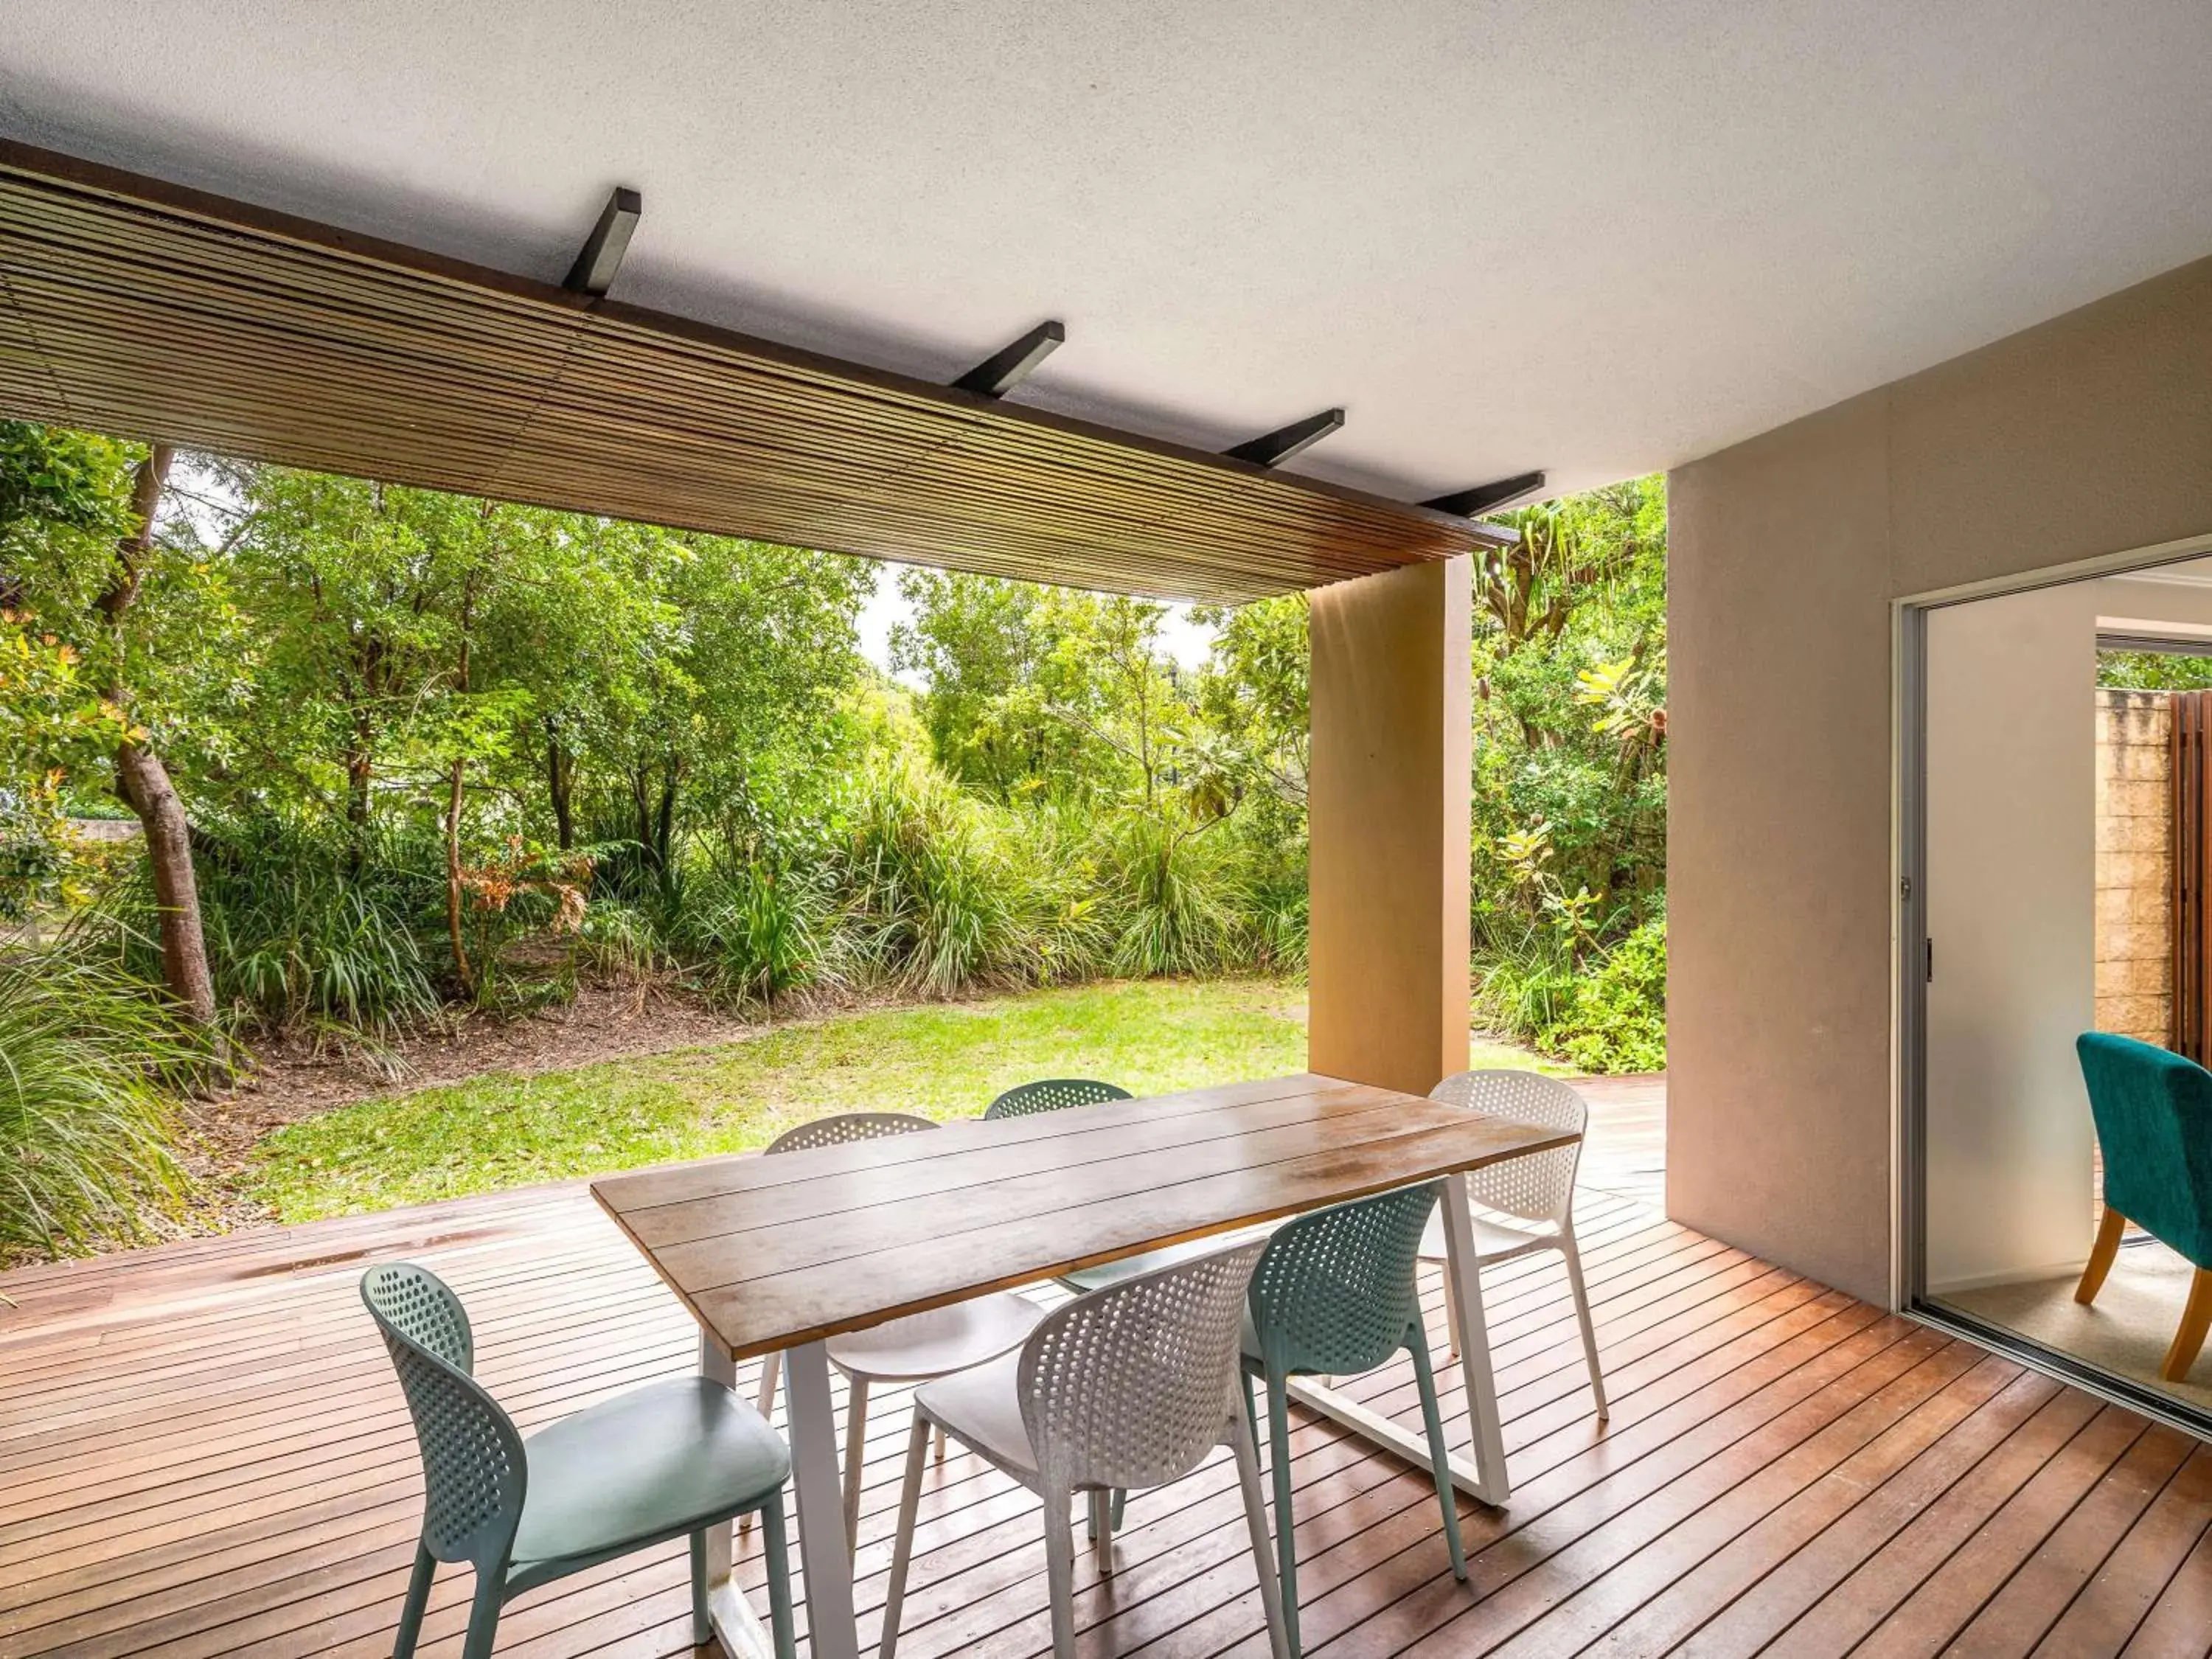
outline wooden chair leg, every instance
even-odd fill
[[[2185,1378],[2202,1349],[2209,1332],[2212,1332],[2212,1268],[2199,1267],[2195,1272],[2188,1300],[2178,1330],[2160,1372],[2166,1380],[2176,1382]]]
[[[2086,1305],[2092,1303],[2098,1293],[2113,1262],[2128,1220],[2109,1205],[2105,1209],[2093,1249],[2074,1296],[2076,1302]]]

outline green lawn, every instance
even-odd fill
[[[939,1119],[977,1114],[998,1091],[1027,1079],[1052,1075],[1103,1077],[1141,1095],[1297,1071],[1304,1066],[1304,986],[1267,980],[1109,983],[975,1002],[902,1007],[793,1025],[734,1042],[530,1076],[494,1072],[461,1083],[359,1103],[278,1130],[258,1146],[244,1183],[288,1222],[373,1210],[690,1157],[757,1148],[793,1123],[830,1113],[862,1109],[915,1111]],[[1476,1065],[1528,1065],[1528,1057],[1511,1048],[1477,1044]]]

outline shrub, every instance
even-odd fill
[[[29,1250],[48,1255],[88,1245],[100,1236],[135,1233],[141,1206],[170,1203],[182,1190],[184,1176],[172,1152],[176,1110],[162,1079],[179,1075],[202,1057],[202,1049],[164,1012],[158,989],[90,953],[78,937],[52,948],[0,952],[0,1252]]]
[[[847,858],[850,915],[862,938],[861,954],[874,976],[933,995],[947,995],[973,984],[1012,984],[1032,979],[1040,969],[1037,934],[1024,924],[1032,909],[1021,867],[1007,855],[990,809],[927,763],[905,759],[875,769],[863,781]]]
[[[1245,917],[1243,891],[1226,839],[1217,835],[1178,833],[1174,827],[1148,816],[1133,816],[1108,833],[1105,842],[1107,871],[1116,932],[1110,961],[1114,972],[1131,977],[1217,972],[1241,958],[1239,933]]]
[[[696,868],[680,878],[674,930],[678,950],[704,963],[709,991],[729,1000],[771,1002],[782,994],[815,984],[837,982],[836,919],[821,877],[801,867],[780,869],[764,860]]]
[[[442,877],[415,865],[398,843],[383,842],[355,862],[345,853],[277,823],[201,838],[197,869],[206,942],[219,1000],[266,1029],[293,1029],[325,1024],[351,1031],[390,1034],[439,1012],[443,999],[419,929],[442,905]],[[136,902],[144,909],[138,931],[150,933],[152,893],[142,878]]]
[[[1606,953],[1595,969],[1576,979],[1566,1007],[1537,1034],[1539,1046],[1595,1074],[1660,1071],[1666,1066],[1666,953],[1664,919],[1662,915],[1643,924]]]

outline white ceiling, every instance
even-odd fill
[[[0,0],[0,133],[512,270],[557,280],[612,185],[636,185],[646,207],[617,296],[944,380],[1047,316],[1065,319],[1070,341],[1020,396],[1160,435],[1221,447],[1338,403],[1350,424],[1293,467],[1407,496],[1542,466],[1567,488],[1680,462],[2212,252],[2212,6],[2204,0],[1591,3],[1587,0],[1325,4],[1243,0],[918,0],[874,5],[751,0]]]

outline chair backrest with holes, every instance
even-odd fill
[[[997,1120],[1132,1098],[1128,1091],[1111,1084],[1089,1079],[1056,1079],[1030,1082],[1005,1091],[991,1103],[983,1115],[988,1120]]]
[[[1018,1366],[1022,1413],[1049,1487],[1144,1489],[1175,1480],[1195,1468],[1221,1440],[1236,1402],[1245,1295],[1266,1241],[1256,1240],[1164,1267],[1079,1297],[1049,1313],[1025,1344]]]
[[[911,1114],[858,1112],[832,1115],[800,1124],[778,1135],[764,1150],[764,1155],[804,1151],[817,1147],[880,1139],[939,1127],[931,1120]]]
[[[1517,1124],[1582,1134],[1587,1124],[1588,1105],[1576,1091],[1560,1080],[1523,1070],[1474,1070],[1447,1077],[1431,1091],[1431,1098],[1474,1110]],[[1472,1202],[1503,1214],[1565,1224],[1571,1215],[1581,1142],[1578,1138],[1571,1146],[1512,1158],[1466,1174]]]
[[[402,1385],[416,1433],[427,1493],[422,1540],[438,1560],[471,1562],[485,1573],[503,1571],[523,1507],[527,1471],[520,1437],[507,1414],[472,1376],[472,1337],[465,1311],[451,1290],[435,1275],[410,1262],[372,1267],[360,1281],[362,1299],[380,1330]]]
[[[1376,1369],[1398,1352],[1419,1316],[1418,1259],[1424,1232],[1439,1194],[1434,1182],[1334,1206],[1298,1217],[1276,1231],[1255,1270],[1249,1293],[1254,1323],[1271,1370],[1280,1376],[1304,1371],[1346,1376]]]

